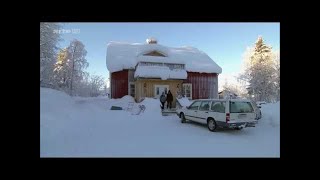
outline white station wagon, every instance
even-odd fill
[[[189,106],[181,108],[176,111],[177,115],[181,118],[181,123],[185,123],[188,120],[200,123],[207,124],[209,131],[215,131],[218,127],[223,128],[231,128],[239,130],[246,127],[254,127],[257,122],[255,112],[250,100],[236,99],[202,99],[200,100],[196,100]]]

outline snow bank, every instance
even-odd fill
[[[56,105],[56,103],[58,103],[62,105],[68,106],[72,106],[73,105],[72,98],[67,94],[63,92],[55,90],[48,88],[42,88],[44,87],[40,88],[40,97],[44,96],[47,98],[40,98],[40,103],[45,105],[48,106]]]
[[[280,101],[276,103],[271,103],[263,104],[261,108],[262,115],[262,119],[259,122],[263,123],[261,124],[266,124],[271,126],[274,127],[280,126]]]
[[[186,70],[180,70],[178,69],[170,70],[169,67],[165,66],[138,66],[135,72],[134,76],[135,78],[140,77],[157,78],[161,78],[162,80],[173,79],[187,79],[187,74]]]
[[[75,103],[73,99],[68,95],[66,93],[46,88],[40,88],[40,144],[41,148],[40,151],[50,149],[54,151],[57,147],[54,146],[60,141],[63,141],[65,135],[67,131],[75,131],[69,128],[76,123],[75,113],[76,115],[79,110],[74,108]]]
[[[155,118],[153,117],[159,116],[157,117],[162,116],[161,113],[160,103],[159,99],[147,98],[146,97],[143,101],[138,104],[139,105],[143,105],[147,108],[146,109],[142,115],[147,116],[152,120],[153,119]]]
[[[121,97],[123,98],[115,99],[110,99],[108,104],[107,105],[107,109],[109,109],[113,106],[115,106],[122,107],[124,111],[125,110],[127,109],[130,102],[135,102],[134,98],[132,96],[128,95],[125,96]]]
[[[116,42],[110,42],[107,47],[107,54],[106,61],[107,67],[110,72],[114,72],[119,71],[125,69],[134,69],[136,65],[139,61],[146,61],[147,58],[149,62],[167,62],[181,64],[185,64],[186,68],[186,71],[194,72],[207,73],[222,73],[222,68],[215,63],[207,54],[197,49],[198,48],[189,47],[173,48],[164,46],[157,44],[147,44],[133,43],[135,44]],[[166,57],[161,57],[147,56],[143,57],[143,54],[150,52],[156,50],[166,55]]]
[[[71,112],[75,111],[73,107],[75,103],[73,99],[68,95],[66,93],[51,89],[47,88],[40,88],[40,109],[41,111],[40,118],[44,120],[43,122],[42,120],[40,125],[43,127],[46,127],[48,122],[50,125],[50,123],[56,119],[58,120],[56,121],[65,121],[67,124],[69,120],[70,120],[72,116]]]

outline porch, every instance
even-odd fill
[[[135,100],[138,102],[142,99],[146,97],[155,98],[159,99],[159,98],[163,91],[165,93],[170,90],[173,96],[172,108],[176,108],[176,98],[181,92],[183,80],[171,80],[151,79],[137,79],[135,82]]]

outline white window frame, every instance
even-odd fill
[[[192,83],[183,83],[183,95],[184,95],[188,94],[186,92],[186,87],[189,86],[190,86],[190,96],[187,96],[188,99],[192,99]]]
[[[131,93],[131,85],[134,85],[134,96],[132,97],[135,97],[136,91],[135,83],[133,82],[129,82],[128,95],[132,96]]]

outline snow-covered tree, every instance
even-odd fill
[[[76,84],[74,91],[74,95],[78,96],[87,97],[95,97],[106,93],[102,90],[105,85],[104,77],[95,75],[90,75],[89,73],[85,72],[83,76],[82,80],[74,84],[75,86]]]
[[[232,84],[228,83],[228,82],[227,80],[223,86],[222,85],[223,89],[224,90],[225,90],[229,92],[234,93],[238,95],[238,97],[244,98],[248,98],[248,94],[245,88],[246,87],[239,84]]]
[[[67,48],[63,48],[65,49],[61,49],[57,56],[57,62],[56,62],[54,70],[55,74],[55,79],[60,89],[61,88],[68,89],[70,84],[70,61],[68,58],[68,53]]]
[[[264,100],[265,101],[273,101],[276,96],[276,90],[277,82],[276,84],[277,75],[275,61],[275,57],[271,47],[266,45],[263,40],[262,37],[258,37],[258,39],[255,44],[254,51],[252,48],[247,49],[247,53],[245,57],[246,58],[244,62],[245,66],[244,72],[238,78],[242,80],[247,81],[249,85],[248,89],[248,93],[254,96],[254,100],[260,101]],[[279,66],[280,68],[280,63]]]
[[[89,65],[85,57],[87,53],[87,52],[85,49],[85,47],[81,41],[75,39],[75,40],[72,41],[67,49],[68,49],[69,58],[70,60],[71,74],[70,91],[71,95],[73,95],[74,87],[77,86],[76,83],[81,81],[84,75],[84,71]]]
[[[75,91],[75,95],[85,97],[89,97],[90,95],[91,88],[90,85],[90,76],[88,72],[84,72],[82,80],[76,83],[75,82],[76,87]]]
[[[86,72],[84,71],[88,66],[89,65],[85,57],[87,53],[85,49],[85,47],[81,41],[77,40],[73,40],[68,47],[60,51],[58,55],[57,61],[55,66],[55,70],[54,70],[60,86],[64,87],[67,92],[71,95],[77,94],[77,88],[82,86],[83,80],[86,75]]]
[[[47,84],[52,84],[53,82],[53,75],[54,65],[56,61],[56,54],[58,49],[57,44],[61,39],[59,34],[55,32],[60,28],[60,25],[56,23],[42,23],[44,22],[40,23],[40,82]]]
[[[280,51],[276,51],[275,53],[274,51],[274,63],[275,67],[274,67],[276,72],[275,76],[275,80],[276,94],[276,101],[279,101],[280,99]]]
[[[90,92],[90,96],[97,96],[101,95],[102,91],[101,91],[105,84],[105,81],[103,77],[102,76],[92,75],[90,81],[91,90]]]

